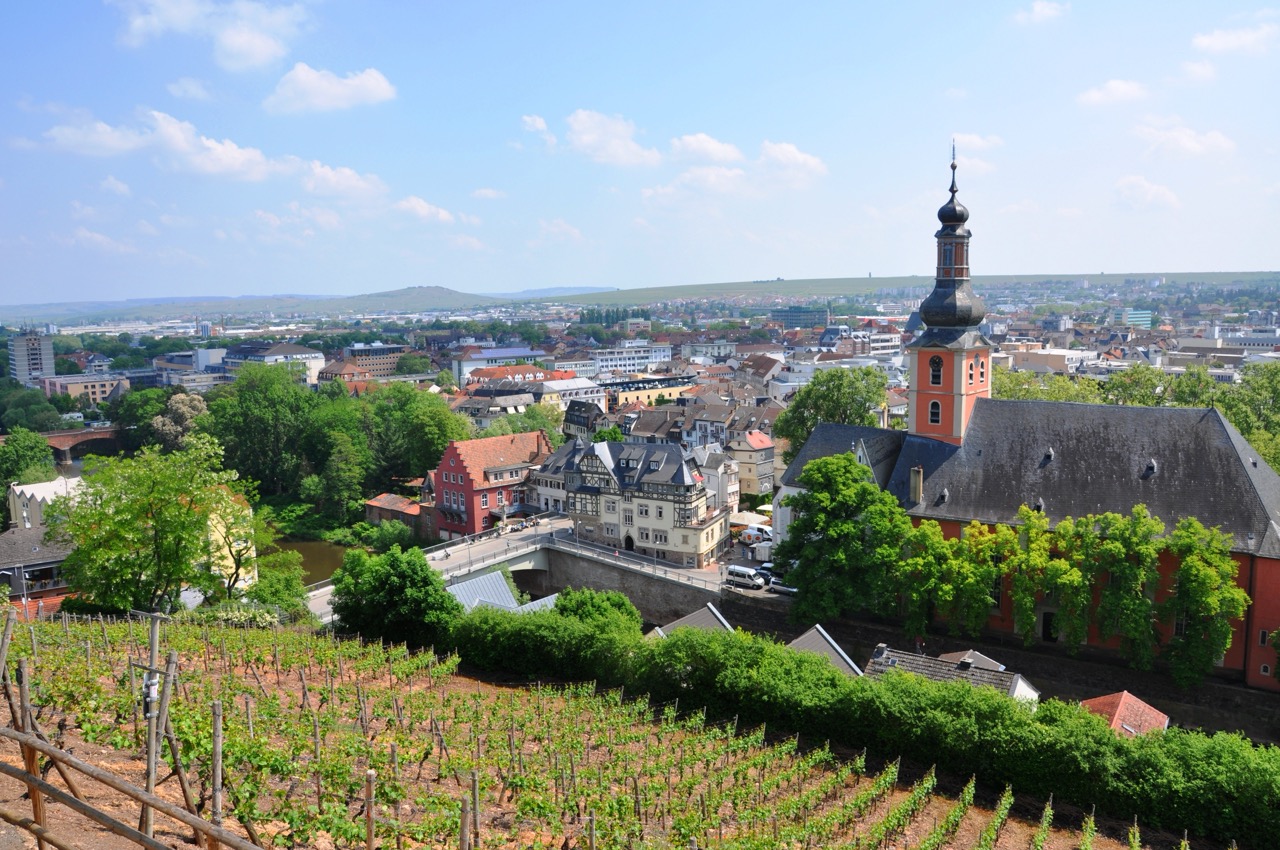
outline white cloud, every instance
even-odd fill
[[[529,247],[536,248],[548,242],[574,242],[583,240],[583,236],[580,230],[562,219],[558,218],[550,221],[544,220],[539,221],[539,235],[526,243]]]
[[[1176,119],[1166,119],[1148,118],[1146,123],[1135,128],[1134,133],[1151,144],[1151,150],[1160,150],[1176,154],[1199,155],[1217,153],[1229,153],[1235,150],[1235,143],[1219,131],[1213,130],[1203,133],[1198,133],[1182,124]]]
[[[122,127],[114,127],[99,120],[71,125],[61,125],[53,127],[44,134],[54,147],[74,153],[92,156],[112,156],[131,152],[147,146],[153,140],[148,132]]]
[[[624,166],[652,166],[660,163],[663,157],[657,150],[644,147],[633,139],[636,131],[635,124],[617,115],[611,116],[589,110],[579,109],[566,118],[569,128],[566,138],[572,148],[601,163]]]
[[[482,224],[480,217],[471,214],[458,212],[457,217],[458,221],[466,225],[475,226],[479,226]]]
[[[341,216],[334,210],[324,207],[307,207],[295,201],[289,203],[288,208],[300,219],[312,222],[323,229],[332,230],[340,228],[342,224]]]
[[[793,186],[800,186],[806,184],[814,178],[826,174],[828,170],[825,164],[819,157],[803,152],[795,145],[789,142],[777,143],[766,140],[761,145],[761,164],[782,177]]]
[[[720,141],[704,133],[697,133],[674,138],[671,142],[672,153],[676,156],[708,160],[714,162],[738,162],[744,159],[742,152],[733,144]]]
[[[339,77],[330,71],[314,69],[300,61],[279,81],[274,92],[264,100],[263,105],[269,112],[286,113],[329,111],[382,102],[396,98],[396,90],[381,72],[373,68]]]
[[[659,198],[673,195],[682,190],[700,191],[718,194],[728,194],[748,191],[747,174],[743,168],[721,166],[698,166],[685,170],[669,184],[641,190],[643,198]]]
[[[1190,79],[1200,81],[1207,81],[1216,78],[1216,69],[1213,63],[1207,59],[1202,61],[1191,61],[1183,62],[1182,66],[1185,76]]]
[[[449,224],[453,223],[455,219],[454,215],[445,209],[435,206],[416,196],[409,196],[394,204],[396,209],[412,214],[423,220]]]
[[[1129,175],[1117,181],[1116,188],[1120,198],[1123,202],[1135,208],[1163,207],[1176,208],[1180,207],[1180,201],[1174,192],[1168,187],[1153,183],[1138,175]]]
[[[287,54],[289,40],[296,36],[301,25],[306,21],[307,12],[301,4],[275,5],[255,0],[233,0],[229,3],[210,0],[113,0],[113,4],[121,8],[125,16],[126,25],[120,39],[128,46],[139,47],[151,40],[170,33],[210,39],[213,43],[215,60],[226,70],[243,71],[261,67],[277,60]]]
[[[485,251],[487,247],[484,242],[473,236],[462,234],[452,234],[447,237],[449,243],[458,248],[466,250],[477,251]]]
[[[136,249],[131,245],[116,240],[101,233],[91,231],[83,227],[78,227],[75,231],[71,240],[75,245],[111,253],[124,254],[135,253]]]
[[[1002,138],[996,135],[983,136],[979,134],[958,133],[952,138],[959,149],[983,150],[1001,146],[1005,143]]]
[[[308,170],[302,181],[304,188],[312,194],[353,198],[374,196],[386,192],[386,186],[376,175],[368,174],[362,175],[347,166],[331,167],[317,161],[312,161],[308,166]]]
[[[995,170],[995,166],[989,162],[983,159],[975,157],[969,157],[961,154],[956,157],[957,166],[964,174],[984,174]]]
[[[154,124],[155,144],[168,152],[177,167],[203,174],[226,176],[245,181],[261,181],[274,174],[293,170],[293,162],[269,159],[257,148],[243,147],[228,139],[218,140],[198,134],[192,124],[154,110],[149,114]]]
[[[129,196],[131,192],[130,188],[127,184],[111,175],[109,175],[98,185],[101,190],[122,196]]]
[[[148,236],[155,236],[159,234],[159,230],[155,226],[145,219],[142,219],[137,222],[137,228],[138,232]]]
[[[97,210],[91,206],[84,204],[78,200],[71,200],[71,214],[74,219],[93,219],[97,217]]]
[[[183,77],[165,86],[172,96],[182,99],[207,101],[211,96],[202,81],[190,77]]]
[[[1262,53],[1269,49],[1280,32],[1280,25],[1268,22],[1264,22],[1253,27],[1227,30],[1216,30],[1194,36],[1192,43],[1196,49],[1210,53]]]
[[[488,200],[506,198],[506,193],[500,190],[486,187],[476,189],[472,192],[472,196],[479,199],[484,199]]]
[[[1070,3],[1059,3],[1048,0],[1034,0],[1030,8],[1018,11],[1013,18],[1020,24],[1040,24],[1058,18],[1070,9]]]
[[[548,147],[554,147],[557,142],[556,136],[548,131],[548,127],[544,118],[535,114],[521,116],[522,128],[527,132],[535,133],[540,136],[544,140]]]
[[[1077,101],[1084,105],[1098,105],[1130,101],[1140,99],[1146,96],[1147,90],[1143,84],[1135,81],[1114,79],[1108,81],[1100,86],[1087,90],[1077,96]]]

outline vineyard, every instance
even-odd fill
[[[220,748],[224,826],[260,847],[476,847],[721,848],[824,847],[992,848],[1141,846],[1136,827],[1127,845],[1093,836],[1092,817],[1056,831],[1051,805],[1035,823],[1009,818],[1015,797],[1007,789],[992,809],[976,807],[974,782],[944,795],[932,770],[911,775],[896,762],[871,765],[865,757],[838,758],[829,750],[728,723],[710,724],[695,706],[651,704],[590,685],[497,687],[456,676],[457,657],[291,631],[166,625],[161,632],[161,647],[170,657],[166,716],[158,720],[165,745],[156,793],[206,820],[214,816],[215,751]],[[146,622],[62,621],[15,625],[5,661],[10,693],[20,663],[33,718],[58,746],[96,755],[111,770],[135,780],[147,727],[138,672],[148,654]],[[166,846],[189,845],[193,834],[179,822],[157,818],[155,837]],[[133,847],[77,821],[85,847]],[[2,806],[15,810],[22,786],[5,780]],[[89,801],[116,808],[119,820],[137,819],[118,798]],[[215,710],[221,715],[221,747],[215,748]],[[51,785],[60,780],[45,766]]]

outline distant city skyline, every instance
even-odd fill
[[[1280,264],[1273,224],[1280,209],[1280,112],[1274,106],[1280,61],[1280,9],[1240,3],[1131,3],[687,4],[292,2],[189,0],[109,0],[105,3],[12,5],[0,36],[0,304],[205,294],[352,294],[431,284],[477,294],[566,286],[643,287],[758,279],[932,275],[934,212],[946,200],[952,139],[957,146],[960,199],[971,209],[975,275],[1275,270]]]

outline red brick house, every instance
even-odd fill
[[[446,449],[436,470],[431,474],[434,484],[437,534],[444,539],[452,539],[492,529],[507,519],[532,513],[537,507],[524,504],[525,480],[529,472],[551,454],[552,448],[545,434],[539,431],[462,441],[452,441]]]
[[[412,499],[392,493],[383,493],[366,501],[364,506],[365,514],[365,521],[371,524],[380,524],[386,520],[395,520],[403,523],[410,528],[418,539],[427,540],[436,536],[436,531],[433,524],[434,514],[429,505],[425,506]]]

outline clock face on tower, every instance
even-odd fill
[[[940,356],[935,355],[929,360],[930,374],[930,384],[934,386],[938,386],[942,384],[943,360]]]

